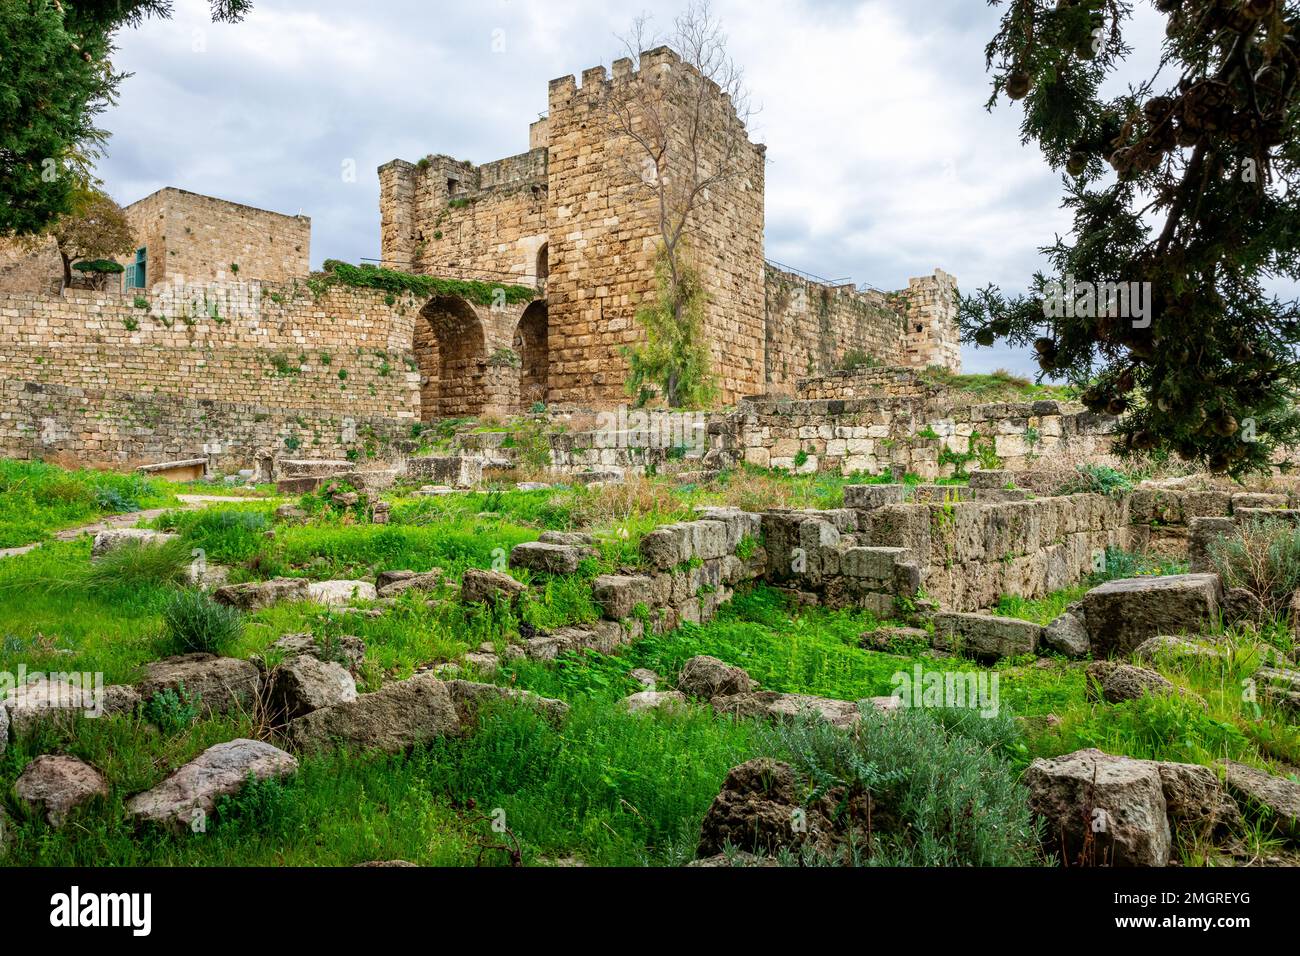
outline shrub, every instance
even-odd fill
[[[1218,539],[1209,544],[1209,557],[1228,588],[1243,587],[1254,593],[1273,617],[1279,618],[1286,612],[1292,596],[1300,586],[1300,529],[1286,522],[1271,518],[1256,518],[1242,524],[1237,536]]]
[[[244,629],[243,616],[238,610],[214,603],[203,591],[187,589],[177,592],[162,610],[165,633],[172,652],[176,654],[198,652],[222,654],[238,641]]]
[[[143,712],[145,719],[154,724],[166,735],[176,735],[190,727],[198,717],[197,697],[192,698],[186,691],[182,683],[178,690],[166,689],[156,694],[145,704]]]
[[[168,585],[180,584],[187,579],[191,555],[191,548],[183,541],[169,541],[161,544],[135,541],[128,541],[93,561],[86,572],[85,583],[90,589],[133,588],[159,584]]]
[[[1079,465],[1077,477],[1068,483],[1062,493],[1092,493],[1115,496],[1129,493],[1133,488],[1133,483],[1126,475],[1109,466],[1094,464]]]
[[[810,803],[832,792],[870,793],[876,807],[869,840],[857,841],[851,851],[851,863],[863,865],[908,866],[1024,866],[1039,862],[1038,835],[1024,790],[1010,771],[1007,757],[1019,741],[1013,720],[1008,714],[985,720],[973,712],[933,712],[909,709],[893,715],[865,712],[857,733],[848,734],[818,720],[803,719],[768,730],[768,742],[775,756],[788,761],[811,785]]]

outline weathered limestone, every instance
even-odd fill
[[[575,574],[586,553],[580,548],[566,545],[554,544],[538,541],[519,544],[512,549],[510,556],[510,566],[553,575]]]
[[[109,791],[107,782],[99,771],[75,757],[64,755],[44,755],[38,757],[28,765],[14,785],[15,798],[30,812],[43,814],[51,827],[61,828],[72,813],[94,798],[107,798]]]
[[[0,704],[0,731],[8,728],[15,741],[25,738],[39,727],[51,727],[62,732],[68,732],[77,720],[95,717],[131,714],[142,700],[135,688],[112,684],[103,688],[101,694],[80,682],[69,681],[65,675],[43,675],[12,691]],[[9,736],[0,732],[0,755]]]
[[[380,575],[377,593],[379,598],[394,598],[412,590],[422,592],[436,592],[447,583],[444,572],[436,568],[428,572],[419,573],[404,571],[386,572]]]
[[[1210,574],[1136,578],[1110,581],[1089,592],[1082,601],[1093,653],[1098,656],[1127,655],[1150,637],[1197,632],[1216,621],[1222,599],[1222,589],[1218,576]]]
[[[309,582],[305,579],[291,578],[277,578],[266,581],[224,586],[213,592],[213,601],[246,611],[253,612],[284,602],[303,602],[311,600]]]
[[[1219,762],[1224,769],[1226,786],[1239,800],[1256,812],[1262,812],[1267,822],[1283,835],[1293,840],[1300,840],[1300,784],[1280,777],[1276,777],[1235,761],[1225,760]]]
[[[808,695],[762,691],[751,691],[713,698],[710,703],[716,713],[743,719],[767,719],[783,721],[793,720],[802,715],[814,716],[838,728],[849,728],[861,721],[863,709],[873,709],[882,713],[890,713],[900,706],[898,698],[884,697],[856,702],[824,698]]]
[[[375,585],[365,581],[339,581],[313,582],[308,585],[308,599],[327,606],[344,606],[360,601],[374,601],[378,596]]]
[[[219,797],[237,794],[251,779],[259,782],[291,775],[297,771],[298,763],[294,757],[269,744],[259,741],[240,739],[211,747],[197,758],[179,769],[152,790],[133,796],[126,804],[127,812],[137,820],[178,830],[193,829],[213,813]]]
[[[1022,778],[1029,789],[1031,808],[1045,820],[1044,835],[1045,842],[1072,866],[1081,860],[1097,865],[1162,867],[1168,864],[1171,846],[1171,832],[1161,776],[1156,763],[1108,755],[1092,748],[1056,758],[1034,760]]]
[[[679,691],[660,691],[648,690],[633,694],[623,700],[623,704],[629,713],[642,713],[661,710],[684,709],[687,705],[687,698],[685,694]]]
[[[629,576],[607,575],[598,577],[593,581],[593,597],[602,608],[606,617],[612,620],[622,620],[632,617],[638,606],[644,606],[648,609],[654,605],[654,582],[648,576]]]
[[[356,682],[350,673],[336,662],[322,660],[311,654],[303,653],[289,658],[271,673],[270,710],[278,722],[287,722],[325,707],[353,702],[357,699]]]
[[[808,844],[826,852],[831,849],[834,824],[817,807],[804,814],[802,826],[795,826],[796,810],[804,810],[796,780],[790,765],[767,758],[757,758],[731,769],[703,821],[697,857],[707,858],[719,855],[730,846],[751,853],[774,854],[784,849],[797,850]]]
[[[144,680],[136,686],[141,698],[146,701],[163,691],[184,692],[203,712],[211,714],[240,713],[253,713],[257,705],[261,689],[261,675],[256,665],[249,661],[200,653],[196,653],[163,659],[146,665]]]
[[[999,616],[974,614],[942,613],[934,616],[936,645],[942,649],[958,650],[978,659],[994,660],[1036,653],[1043,631],[1042,627],[1033,623]]]
[[[1073,658],[1084,657],[1089,653],[1091,646],[1086,626],[1083,621],[1081,613],[1068,612],[1055,619],[1044,628],[1041,638],[1042,648]]]
[[[687,695],[705,700],[748,692],[753,688],[753,681],[743,669],[729,665],[719,659],[708,656],[698,656],[686,662],[677,680],[678,689]]]
[[[159,545],[179,540],[179,535],[143,529],[131,529],[110,529],[101,531],[96,534],[92,546],[92,558],[97,558],[128,545],[142,546],[149,545]]]
[[[542,697],[530,692],[494,685],[476,683],[463,680],[452,680],[447,683],[448,690],[455,705],[463,728],[471,728],[477,724],[479,711],[484,707],[504,702],[531,707],[552,723],[559,724],[568,715],[569,707],[564,701]]]
[[[341,747],[357,751],[374,750],[391,753],[397,753],[439,737],[456,735],[460,729],[460,718],[448,686],[431,674],[421,674],[404,681],[388,683],[378,691],[358,696],[356,700],[320,709],[290,722],[285,730],[286,738],[295,749],[304,752],[317,752]]]
[[[1089,665],[1086,672],[1089,681],[1088,688],[1089,695],[1116,704],[1150,695],[1178,696],[1185,693],[1156,671],[1114,661],[1096,661]]]
[[[462,576],[460,597],[462,602],[468,604],[485,604],[499,602],[511,603],[528,591],[526,586],[503,572],[468,568]]]

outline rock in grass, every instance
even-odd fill
[[[1068,612],[1058,617],[1048,624],[1042,634],[1041,643],[1044,648],[1071,658],[1078,658],[1086,656],[1090,649],[1089,637],[1085,626],[1080,617],[1073,613]]]
[[[688,660],[683,667],[677,681],[677,688],[689,696],[707,700],[720,696],[728,696],[749,692],[755,684],[743,668],[731,666],[713,656],[701,655]]]
[[[1072,866],[1081,861],[1092,865],[1164,867],[1169,861],[1172,838],[1160,769],[1154,762],[1111,756],[1093,748],[1054,758],[1034,760],[1021,779],[1029,789],[1031,809],[1044,820],[1044,842]]]
[[[290,722],[285,731],[286,738],[295,749],[304,752],[329,751],[340,747],[355,751],[375,751],[397,753],[444,736],[454,736],[460,733],[461,723],[456,704],[447,685],[431,673],[417,675],[407,680],[390,683],[375,692],[358,696],[355,701],[322,708]]]
[[[75,757],[64,755],[44,755],[38,757],[28,765],[14,785],[14,795],[29,812],[43,814],[51,827],[60,828],[73,812],[95,798],[107,798],[109,791],[107,781],[96,769]]]
[[[462,577],[460,599],[465,604],[495,603],[499,601],[512,602],[527,591],[526,586],[503,572],[470,568],[465,570]]]
[[[344,606],[359,601],[372,601],[378,598],[376,586],[366,581],[335,580],[337,581],[313,582],[308,585],[308,596],[314,602],[328,606]]]
[[[1225,646],[1217,646],[1212,642],[1194,641],[1172,636],[1156,636],[1143,641],[1134,651],[1135,658],[1148,663],[1163,659],[1194,658],[1229,659],[1232,655],[1231,649]]]
[[[443,569],[434,569],[428,572],[405,574],[401,577],[388,581],[378,588],[378,597],[383,598],[397,597],[409,591],[433,592],[439,590],[445,583]]]
[[[566,575],[575,573],[587,552],[579,547],[537,541],[519,544],[512,549],[509,560],[511,568],[520,568],[555,575]]]
[[[1101,699],[1109,703],[1117,704],[1150,695],[1179,696],[1205,704],[1201,698],[1175,685],[1158,672],[1150,669],[1114,661],[1095,661],[1087,667],[1086,674],[1088,681],[1086,690],[1090,699]]]
[[[136,687],[142,699],[147,701],[159,693],[170,690],[179,694],[182,689],[203,712],[209,714],[252,713],[257,705],[262,686],[260,670],[250,661],[201,653],[194,653],[165,659],[146,665],[145,679]]]
[[[1147,639],[1160,635],[1199,632],[1218,619],[1223,593],[1220,579],[1215,574],[1189,574],[1158,577],[1143,577],[1110,581],[1087,593],[1082,602],[1093,653],[1099,657],[1130,654]]]
[[[281,652],[286,659],[303,654],[344,665],[350,670],[356,670],[364,659],[366,648],[364,640],[358,637],[347,635],[325,641],[319,641],[310,633],[285,635],[272,644],[272,649]]]
[[[901,706],[899,699],[892,697],[873,698],[859,702],[846,701],[798,694],[780,693],[772,691],[754,691],[735,695],[714,697],[710,702],[716,713],[744,719],[763,719],[790,721],[800,716],[813,716],[838,728],[847,729],[861,721],[863,709],[873,709],[882,713],[891,713]]]
[[[143,529],[109,529],[97,533],[92,544],[92,558],[99,558],[126,545],[153,546],[160,545],[179,540],[176,534]]]
[[[774,854],[784,849],[797,851],[807,844],[812,844],[828,854],[833,846],[834,824],[816,807],[804,808],[799,787],[792,768],[788,764],[768,758],[756,758],[731,769],[703,821],[697,852],[697,858],[708,859],[732,850],[754,853]],[[802,826],[795,827],[796,811],[803,811]]]
[[[631,713],[641,713],[659,710],[685,709],[687,702],[686,695],[678,691],[655,691],[651,690],[633,694],[623,700],[623,706]]]
[[[325,707],[357,700],[356,683],[350,672],[336,662],[323,660],[311,654],[301,654],[288,659],[271,673],[271,712],[277,721],[286,722]]]
[[[449,681],[446,686],[455,704],[462,727],[469,728],[477,724],[478,714],[484,705],[504,701],[533,708],[553,723],[559,724],[568,714],[569,705],[562,701],[543,697],[531,692],[494,685],[482,684],[458,679]]]
[[[39,727],[51,727],[58,732],[69,732],[76,721],[88,717],[110,716],[132,713],[141,700],[137,691],[129,686],[113,685],[102,688],[102,693],[65,678],[43,675],[14,690],[0,705],[4,717],[0,718],[0,724],[7,724],[15,741],[28,736]]]
[[[304,602],[310,600],[309,583],[306,579],[277,578],[268,581],[229,585],[217,589],[212,596],[215,602],[250,612],[261,610],[282,602]]]
[[[265,742],[237,738],[231,742],[215,745],[168,777],[158,786],[127,801],[126,809],[134,819],[176,829],[185,829],[212,814],[220,797],[237,794],[250,779],[259,782],[296,773],[299,764],[293,756]]]
[[[1255,768],[1229,760],[1222,760],[1218,763],[1225,770],[1225,782],[1229,791],[1256,813],[1260,813],[1284,836],[1294,841],[1300,839],[1300,784],[1292,780],[1271,775]]]

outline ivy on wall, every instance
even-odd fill
[[[458,296],[476,305],[490,306],[504,299],[504,304],[518,304],[532,302],[541,295],[537,289],[531,286],[499,284],[477,281],[448,279],[424,275],[418,275],[368,264],[358,266],[332,259],[324,263],[324,274],[309,281],[314,293],[321,294],[328,286],[338,285],[379,290],[392,294],[409,293],[420,298],[431,298],[437,296]]]

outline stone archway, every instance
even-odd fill
[[[544,242],[540,247],[537,254],[535,272],[538,288],[544,288],[549,277],[549,242]]]
[[[454,296],[440,296],[429,301],[421,310],[415,333],[414,349],[421,373],[421,417],[425,422],[439,418],[475,416],[482,412],[486,401],[484,378],[488,358],[483,324],[477,311],[469,302]]]
[[[548,374],[548,312],[546,300],[538,299],[529,304],[520,317],[513,339],[513,348],[520,360],[519,402],[522,410],[526,411],[538,402],[546,403]]]

